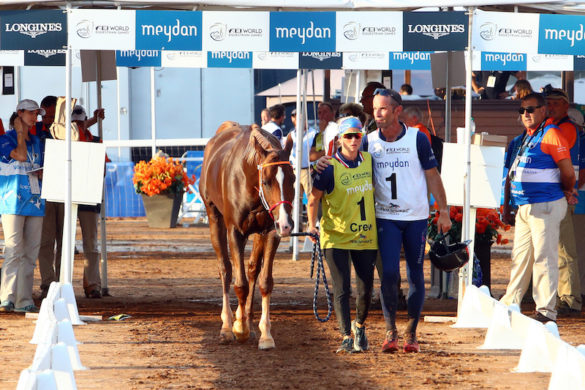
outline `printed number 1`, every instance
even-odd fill
[[[365,205],[365,200],[363,196],[360,201],[356,203],[360,206],[360,212],[361,220],[364,221],[366,220]]]
[[[392,173],[392,175],[386,178],[386,182],[387,181],[391,182],[391,189],[392,199],[396,199],[397,197],[396,178],[396,173]]]

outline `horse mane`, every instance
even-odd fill
[[[282,147],[279,140],[274,136],[266,131],[261,129],[258,125],[255,124],[251,126],[249,141],[244,152],[244,160],[249,164],[259,164],[258,147],[267,153],[280,151]]]
[[[239,127],[240,127],[239,123],[232,121],[224,121],[219,127],[216,132],[216,135],[224,131]]]

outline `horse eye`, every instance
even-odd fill
[[[265,180],[263,180],[262,183],[263,186],[267,186],[268,184],[269,183]]]

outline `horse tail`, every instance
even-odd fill
[[[240,127],[239,123],[232,121],[224,121],[219,127],[216,132],[216,135],[224,131],[229,130],[233,130],[234,128],[238,128]]]
[[[244,152],[244,158],[247,163],[252,164],[257,164],[258,155],[264,155],[270,152],[281,150],[281,145],[277,138],[273,136],[269,133],[260,129],[256,124],[256,126],[252,125],[248,143]]]

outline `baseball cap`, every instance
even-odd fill
[[[38,111],[40,115],[45,115],[45,110],[39,107],[39,106],[34,100],[28,99],[24,99],[18,103],[17,108],[16,106],[16,111],[24,110],[29,111]]]
[[[71,119],[71,121],[76,121],[76,120],[80,121],[84,121],[87,119],[87,115],[85,109],[80,105],[76,105],[73,109]]]
[[[338,125],[339,129],[338,133],[340,136],[344,134],[355,133],[361,133],[362,127],[360,120],[357,117],[351,116],[349,117],[345,117],[340,120]]]
[[[564,90],[558,88],[554,88],[547,91],[546,90],[545,97],[547,99],[562,99],[566,101],[568,103],[570,103],[568,96]]]
[[[571,121],[575,124],[581,127],[585,126],[585,122],[583,114],[578,109],[574,108],[569,108],[568,111],[568,115]]]

